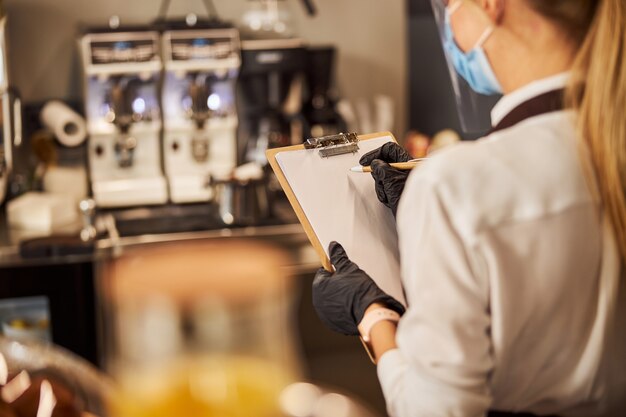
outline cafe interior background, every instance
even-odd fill
[[[416,156],[461,139],[451,86],[428,0],[278,0],[214,0],[212,4],[201,0],[4,0],[1,4],[5,24],[2,42],[2,138],[0,152],[0,321],[3,337],[0,349],[12,370],[30,369],[35,373],[49,368],[81,388],[82,408],[95,414],[110,377],[130,405],[118,415],[159,415],[168,409],[200,414],[206,404],[251,415],[267,415],[279,398],[283,415],[386,415],[374,368],[357,339],[335,335],[323,327],[312,309],[310,286],[320,262],[263,157],[266,148],[297,144],[310,137],[353,131],[360,133],[389,131]],[[201,393],[235,383],[240,394],[203,398]],[[198,386],[185,389],[176,380],[195,380]],[[481,132],[462,137],[473,140]]]

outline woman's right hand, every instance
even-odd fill
[[[367,153],[360,159],[359,163],[363,166],[371,166],[372,170],[372,175],[375,181],[375,188],[378,199],[384,204],[391,209],[395,217],[398,204],[410,171],[402,171],[391,167],[388,163],[397,162],[406,162],[412,159],[411,157],[401,146],[394,142],[390,142],[385,144],[381,147]]]

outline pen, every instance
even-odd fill
[[[419,159],[414,159],[407,162],[392,163],[388,164],[395,169],[404,170],[410,170],[414,168],[422,161],[423,161],[429,158],[417,158]],[[350,171],[353,172],[372,173],[372,170],[370,166],[359,166],[361,165],[350,168]]]

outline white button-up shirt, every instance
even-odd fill
[[[488,410],[519,411],[567,416],[626,415],[626,343],[622,340],[626,334],[626,300],[620,279],[620,261],[614,237],[603,215],[593,180],[589,182],[577,144],[573,111],[558,111],[530,118],[476,142],[460,144],[439,152],[410,175],[401,200],[397,219],[402,267],[402,279],[409,307],[398,326],[397,349],[385,353],[378,364],[378,373],[390,414],[395,417],[484,416]],[[537,95],[566,86],[567,73],[535,82],[503,98],[492,111],[494,125],[520,104]]]

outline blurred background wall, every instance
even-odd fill
[[[406,21],[405,0],[316,0],[318,15],[313,18],[307,17],[299,2],[294,0],[290,0],[294,20],[302,37],[311,44],[334,44],[338,49],[337,83],[342,97],[354,102],[360,99],[370,100],[377,94],[389,95],[394,100],[396,113],[395,134],[400,137],[406,129],[407,85]],[[76,100],[81,98],[81,80],[78,51],[75,40],[81,25],[106,25],[109,15],[119,15],[123,24],[146,23],[157,17],[160,0],[6,0],[6,9],[11,18],[8,31],[11,60],[10,72],[13,82],[26,102],[36,102],[56,98]],[[247,0],[213,0],[222,18],[236,22],[246,9]],[[201,14],[205,11],[201,0],[172,0],[170,15],[183,15],[190,12]]]

